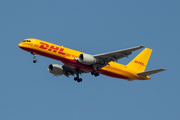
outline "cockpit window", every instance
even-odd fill
[[[22,42],[32,42],[29,40],[25,40]]]

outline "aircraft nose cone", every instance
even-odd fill
[[[20,43],[17,45],[21,48],[22,47],[22,43]]]

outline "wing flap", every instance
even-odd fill
[[[165,69],[155,69],[157,70],[153,70],[139,73],[137,75],[141,77],[142,76],[150,75],[160,72],[167,70]]]

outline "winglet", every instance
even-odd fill
[[[140,77],[150,75],[160,72],[167,70],[163,68],[164,69],[158,69],[149,71],[143,72],[136,74]]]

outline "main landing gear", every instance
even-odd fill
[[[76,77],[73,79],[79,83],[80,82],[82,82],[82,78],[79,78],[79,69],[77,69],[76,72],[77,77]]]
[[[99,73],[95,71],[91,72],[91,75],[94,75],[95,77],[99,76]]]
[[[82,82],[82,78],[75,77],[74,80],[78,82],[78,83],[81,82]]]
[[[35,52],[31,52],[32,56],[33,54],[33,60],[34,58],[33,63],[37,63],[36,54]]]
[[[91,75],[94,75],[96,77],[100,75],[97,71],[96,73],[96,71],[98,68],[96,64],[91,65],[93,66],[94,70],[94,71],[91,72]]]

